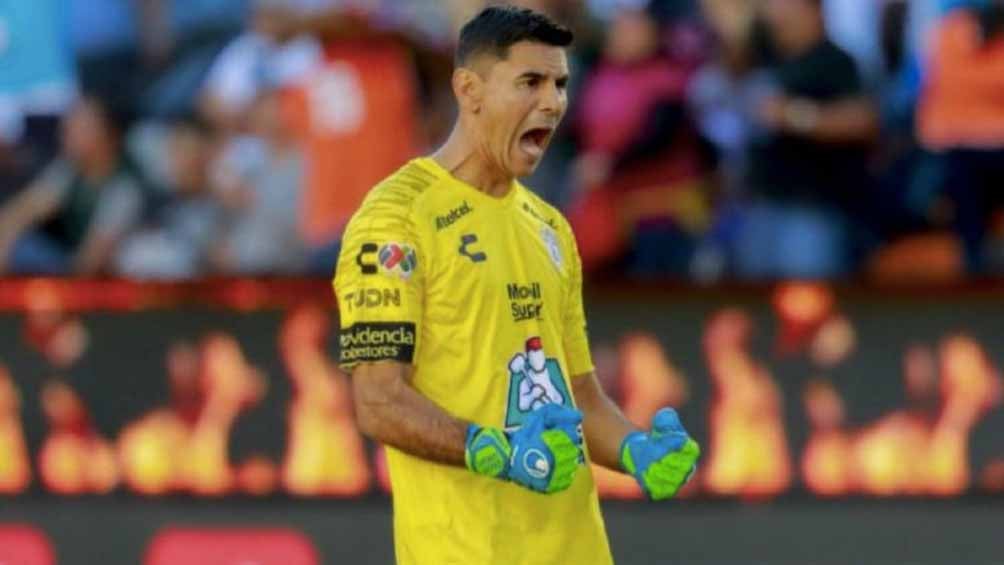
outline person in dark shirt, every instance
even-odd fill
[[[125,112],[93,96],[86,96],[78,101],[62,125],[62,155],[48,166],[37,179],[0,209],[0,273],[60,275],[67,274],[94,275],[106,271],[121,239],[138,223],[143,210],[144,194],[138,173],[123,150],[122,138],[128,118]]]
[[[845,273],[848,267],[848,221],[856,215],[867,194],[867,149],[878,130],[878,118],[871,102],[864,96],[860,77],[852,58],[826,38],[820,0],[767,0],[762,14],[775,60],[768,68],[761,89],[757,132],[753,137],[747,183],[756,200],[749,212],[738,246],[737,265],[740,275],[749,278],[776,277],[831,277]]]

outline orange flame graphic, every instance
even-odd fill
[[[44,485],[52,492],[71,495],[90,493],[102,494],[110,492],[118,485],[119,471],[112,445],[95,430],[83,402],[69,385],[58,381],[52,381],[45,386],[42,397],[42,408],[49,422],[51,430],[39,453],[40,474]]]
[[[812,383],[806,393],[806,408],[815,429],[803,457],[802,468],[806,485],[814,492],[825,495],[836,495],[854,492],[880,496],[911,495],[957,495],[965,491],[970,481],[968,440],[971,429],[985,412],[1000,401],[1000,378],[980,345],[969,336],[957,335],[945,339],[939,347],[937,369],[933,353],[920,346],[910,347],[903,358],[908,393],[918,401],[935,392],[936,371],[940,370],[940,408],[928,415],[915,409],[894,411],[854,434],[841,429],[843,407],[838,395],[827,383]]]
[[[136,492],[152,495],[184,490],[203,495],[223,495],[236,488],[261,493],[271,491],[268,464],[259,459],[252,460],[247,469],[236,470],[230,464],[227,452],[230,431],[239,413],[262,398],[265,393],[265,381],[258,369],[248,364],[236,339],[221,333],[213,333],[204,340],[197,354],[181,345],[173,348],[169,363],[177,403],[175,407],[156,410],[127,426],[120,435],[118,447],[126,482]],[[245,477],[253,483],[249,486],[242,484],[240,480]]]
[[[714,395],[710,412],[710,451],[704,483],[710,491],[717,494],[763,497],[779,494],[789,486],[791,475],[788,447],[783,424],[779,391],[769,371],[750,355],[748,342],[752,332],[752,321],[743,311],[731,309],[720,312],[710,320],[704,338],[704,349],[714,388]]]
[[[0,366],[0,494],[14,494],[22,492],[28,487],[31,477],[30,465],[20,420],[20,396],[6,368]]]
[[[294,397],[289,409],[288,449],[283,469],[283,481],[288,491],[300,495],[356,495],[364,493],[369,486],[370,476],[362,439],[354,424],[351,391],[347,376],[337,369],[325,352],[327,339],[331,332],[330,314],[318,307],[303,307],[294,311],[284,323],[280,338],[281,352],[294,388]]]

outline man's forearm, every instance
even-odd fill
[[[621,445],[625,437],[636,429],[627,419],[619,408],[601,389],[594,374],[574,376],[573,383],[576,402],[583,415],[584,434],[592,462],[616,471],[622,471],[620,456]]]
[[[879,127],[877,114],[871,103],[864,99],[852,98],[823,104],[801,99],[792,99],[787,101],[783,126],[790,132],[803,135],[824,143],[857,143],[870,141],[877,135]]]
[[[453,417],[440,407],[414,389],[402,379],[391,376],[377,365],[362,364],[353,372],[353,379],[357,382],[366,382],[367,386],[353,386],[358,424],[363,435],[417,457],[439,463],[458,466],[465,466],[465,446],[468,423]]]
[[[28,225],[24,220],[24,218],[5,213],[0,213],[0,271],[4,271],[11,259],[11,254],[17,241],[27,229]]]

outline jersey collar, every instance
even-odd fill
[[[415,162],[420,166],[436,176],[438,178],[450,181],[454,185],[458,187],[464,194],[488,206],[500,208],[509,208],[516,200],[517,194],[521,189],[521,184],[517,181],[513,181],[513,186],[505,196],[500,198],[491,196],[463,181],[459,180],[432,158],[425,157],[417,159]]]

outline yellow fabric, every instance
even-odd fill
[[[334,284],[341,314],[342,366],[348,369],[362,360],[396,360],[414,364],[414,387],[454,416],[486,426],[502,427],[518,425],[532,401],[572,403],[570,378],[593,370],[588,346],[581,295],[581,266],[570,227],[560,214],[517,182],[505,198],[493,198],[459,181],[429,158],[411,162],[372,190],[348,226]],[[399,565],[552,565],[558,563],[597,565],[612,563],[590,466],[584,464],[568,491],[546,496],[464,470],[431,463],[388,448],[387,456],[394,495],[395,550]],[[411,269],[394,258],[407,257],[411,251],[416,261]],[[509,369],[514,359],[522,359],[525,372]],[[545,356],[527,352],[540,344]]]

